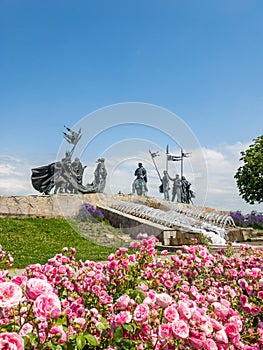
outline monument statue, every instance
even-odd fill
[[[171,178],[169,174],[168,175],[169,179],[173,182],[172,193],[172,199],[170,200],[174,201],[176,197],[177,201],[178,202],[182,202],[182,182],[178,174],[177,173],[175,178]]]
[[[105,188],[106,182],[107,172],[105,166],[105,160],[104,158],[100,158],[97,160],[97,164],[98,163],[94,173],[94,179],[93,184],[96,190],[96,192],[101,193],[103,193]]]
[[[169,178],[168,173],[165,169],[163,172],[162,182],[161,187],[162,185],[162,192],[164,195],[164,200],[170,201],[169,196],[169,189],[170,191],[169,182]],[[160,190],[160,187],[159,188]]]
[[[183,203],[192,204],[192,198],[195,198],[195,196],[194,192],[190,189],[191,183],[187,181],[185,177],[183,175],[182,178],[182,201]]]
[[[81,137],[81,129],[77,132],[65,126],[65,127],[69,133],[63,133],[66,141],[73,146],[70,151],[66,151],[65,156],[61,161],[57,161],[45,166],[32,169],[31,181],[34,188],[41,193],[46,195],[50,194],[52,190],[56,193],[90,193],[103,192],[105,187],[107,173],[105,167],[103,158],[100,159],[100,166],[98,180],[99,178],[99,183],[95,182],[93,184],[85,186],[82,184],[84,171],[86,167],[82,165],[81,160],[76,157],[72,162],[72,156],[74,152],[75,148]]]
[[[135,193],[140,196],[146,196],[147,192],[148,192],[147,183],[147,172],[145,168],[143,167],[142,163],[138,163],[138,167],[135,171],[135,174],[136,178],[133,183],[132,186],[132,193]]]

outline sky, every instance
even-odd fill
[[[239,166],[241,154],[262,132],[263,96],[263,27],[262,23],[263,3],[259,0],[188,0],[184,1],[154,0],[149,1],[125,0],[100,1],[80,0],[0,0],[0,113],[2,132],[0,140],[0,195],[26,195],[37,194],[31,183],[31,169],[45,165],[61,158],[68,146],[63,140],[64,125],[74,129],[82,127],[82,137],[76,153],[86,166],[84,181],[91,183],[98,158],[105,157],[108,174],[106,192],[111,193],[121,192],[130,193],[135,169],[139,161],[143,162],[149,174],[149,195],[161,198],[158,188],[160,181],[149,152],[158,150],[160,155],[155,160],[160,174],[166,168],[165,151],[168,143],[170,154],[179,155],[181,148],[191,154],[184,161],[184,174],[191,183],[196,196],[193,203],[222,210],[239,210],[248,213],[252,210],[263,211],[262,205],[249,205],[239,196],[234,176]],[[169,171],[172,177],[180,171],[180,163],[169,161]]]

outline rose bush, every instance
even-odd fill
[[[242,350],[263,349],[263,251],[252,247],[242,245],[238,256],[222,250],[212,255],[205,246],[197,245],[183,247],[168,259],[158,258],[155,248],[156,238],[141,236],[142,240],[131,245],[137,251],[131,255],[126,248],[120,248],[108,257],[108,261],[104,264],[91,261],[75,261],[75,248],[66,248],[43,265],[38,264],[27,266],[22,276],[9,277],[8,270],[1,270],[0,293],[0,349],[10,350],[27,349],[31,350],[44,349],[56,350],[73,349],[138,350],[142,349],[173,350],[177,349]],[[9,256],[1,250],[3,256]]]

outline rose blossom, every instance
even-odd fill
[[[166,340],[170,338],[172,334],[171,326],[168,324],[161,324],[158,329],[158,335],[161,340]]]
[[[53,289],[51,285],[45,280],[38,278],[32,278],[28,280],[26,286],[26,294],[29,299],[31,299],[35,300],[39,295],[43,294],[47,294],[53,291]]]
[[[25,323],[20,330],[19,333],[22,336],[26,336],[27,334],[32,332],[33,328],[33,326],[29,323]]]
[[[24,348],[24,341],[22,337],[18,334],[17,333],[13,333],[3,332],[4,333],[0,333],[0,349],[9,350],[23,350]]]
[[[125,294],[123,295],[118,298],[116,302],[117,302],[116,307],[121,310],[125,310],[128,306],[129,303],[131,299],[130,298],[127,294]]]
[[[178,310],[181,317],[186,319],[190,319],[192,315],[192,311],[189,306],[187,302],[180,300],[179,299],[178,306]]]
[[[127,323],[128,323],[132,320],[132,316],[130,312],[126,311],[122,311],[114,317],[116,318],[114,319],[117,325],[121,325]]]
[[[146,321],[149,317],[150,313],[148,305],[144,304],[140,304],[135,308],[133,317],[135,321],[139,322],[141,323]]]
[[[226,324],[225,325],[225,331],[228,337],[232,338],[233,337],[237,336],[238,334],[238,328],[236,324],[234,323],[228,323]]]
[[[22,298],[22,291],[20,287],[16,284],[12,282],[1,282],[0,285],[0,307],[4,308],[7,307],[12,307],[16,305],[18,305]]]
[[[53,293],[49,293],[51,294],[42,294],[36,298],[34,302],[33,309],[33,311],[36,317],[42,321],[45,321],[50,318],[57,318],[60,316],[61,312],[61,304],[59,298]]]
[[[170,323],[174,321],[179,320],[179,315],[177,310],[175,306],[176,305],[170,305],[172,306],[168,306],[164,311],[164,317],[166,321]]]
[[[216,302],[218,299],[218,294],[217,292],[213,290],[209,290],[206,297],[207,301],[210,303]]]
[[[212,325],[215,330],[221,330],[223,327],[221,323],[216,320],[212,318],[211,317],[210,321]]]
[[[213,341],[215,340],[210,339],[206,339],[204,346],[206,350],[218,350],[218,348],[215,342]]]
[[[22,276],[15,276],[12,278],[12,282],[20,286],[22,286],[26,284],[27,278],[28,277]]]
[[[171,296],[166,293],[161,293],[156,295],[156,304],[162,307],[162,308],[166,308],[167,307],[171,304],[173,300]]]
[[[216,302],[212,303],[213,308],[214,306],[214,311],[217,316],[221,318],[225,318],[228,314],[229,312],[229,308],[226,307],[226,306],[219,302]]]
[[[67,340],[67,336],[62,326],[54,326],[56,327],[52,327],[49,332],[50,335],[54,335],[58,337],[59,337],[58,342],[59,343],[61,344],[66,342]]]
[[[228,338],[226,333],[224,329],[220,329],[222,330],[217,331],[215,336],[215,340],[220,343],[224,343],[227,344],[228,342]]]
[[[240,317],[241,316],[235,315],[237,316],[231,316],[228,321],[231,323],[235,324],[237,328],[237,330],[240,332],[241,331],[243,327],[243,323]]]
[[[184,339],[188,337],[189,335],[189,328],[187,323],[183,320],[176,320],[172,322],[172,331],[175,337]]]
[[[130,243],[130,247],[133,249],[137,249],[139,247],[139,243],[136,241],[134,241]]]
[[[190,342],[194,349],[199,349],[203,348],[205,344],[206,338],[202,333],[198,333],[196,337],[194,336],[190,336],[189,338]]]

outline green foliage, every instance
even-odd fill
[[[21,218],[0,218],[0,243],[5,250],[12,254],[14,258],[13,268],[23,268],[28,265],[37,263],[44,264],[52,257],[65,247],[73,247],[77,249],[76,259],[87,260],[101,261],[106,259],[109,254],[113,253],[115,249],[108,248],[97,245],[75,231],[68,223],[65,219]]]
[[[263,201],[263,134],[252,141],[254,141],[249,147],[246,151],[241,152],[242,157],[239,159],[244,162],[243,166],[239,167],[234,177],[236,180],[238,189],[241,196],[246,202],[250,204],[254,204],[255,202],[260,203]]]

